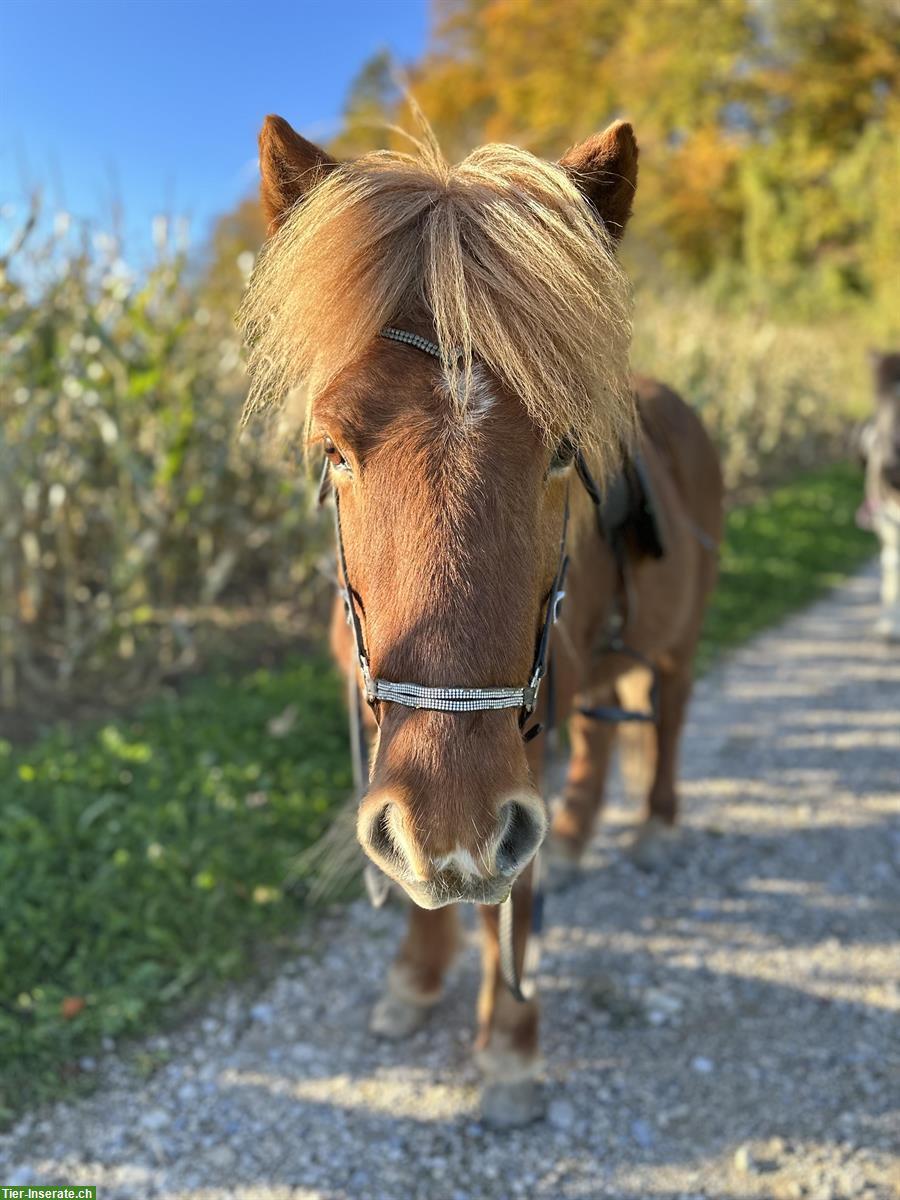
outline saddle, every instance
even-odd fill
[[[638,450],[624,458],[622,467],[610,481],[598,506],[598,521],[602,537],[618,556],[624,549],[626,539],[641,555],[659,559],[665,556],[666,548],[659,512],[646,462]]]
[[[658,708],[658,681],[656,665],[643,654],[625,643],[622,636],[630,612],[634,611],[635,599],[627,550],[636,550],[639,556],[663,557],[666,550],[659,513],[646,463],[638,450],[629,455],[624,455],[621,468],[601,493],[580,453],[576,455],[576,470],[595,505],[599,533],[613,554],[618,574],[617,594],[603,644],[597,648],[598,653],[614,653],[623,655],[648,669],[652,678],[649,709],[645,711],[626,709],[617,704],[578,708],[581,714],[595,720],[617,723],[631,722],[656,723]]]

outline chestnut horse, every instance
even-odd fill
[[[503,984],[497,903],[512,893],[515,959],[521,970],[531,921],[533,858],[549,827],[540,791],[544,735],[534,736],[551,700],[544,669],[553,661],[553,709],[569,722],[574,752],[550,839],[555,858],[574,865],[585,847],[601,795],[614,728],[579,715],[576,709],[611,698],[634,659],[608,650],[611,621],[624,616],[623,641],[652,661],[658,672],[658,745],[647,827],[667,828],[676,819],[675,759],[700,623],[715,571],[715,546],[720,535],[721,483],[715,454],[697,418],[665,387],[629,381],[629,289],[614,252],[630,214],[637,173],[637,146],[630,125],[620,121],[550,164],[512,146],[486,145],[451,169],[427,129],[412,153],[378,152],[341,165],[277,117],[267,118],[260,137],[261,193],[271,230],[242,307],[252,385],[248,409],[303,392],[309,448],[325,453],[337,511],[339,560],[350,624],[337,620],[332,641],[345,670],[359,675],[372,711],[369,786],[358,812],[358,836],[369,857],[412,897],[407,934],[371,1023],[387,1037],[409,1034],[437,1001],[458,941],[455,901],[479,902],[485,932],[477,1046],[485,1077],[483,1115],[497,1125],[528,1121],[537,1111],[537,999],[519,1000]],[[596,508],[581,480],[603,491],[636,438],[663,528],[665,555],[647,556],[626,528],[624,565],[597,531]],[[569,557],[565,607],[547,645]]]

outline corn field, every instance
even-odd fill
[[[274,465],[259,436],[236,434],[245,391],[240,352],[229,312],[207,308],[184,255],[171,249],[162,228],[156,261],[142,274],[129,270],[113,237],[73,231],[64,216],[43,236],[33,211],[11,235],[9,252],[0,263],[0,696],[6,711],[27,703],[53,711],[59,701],[127,697],[193,661],[195,610],[296,600],[305,585],[312,551],[304,472]]]

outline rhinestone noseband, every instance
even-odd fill
[[[536,701],[537,684],[533,683],[526,688],[444,688],[402,683],[396,684],[376,679],[373,683],[374,699],[398,703],[408,707],[450,712],[462,712],[523,707],[531,712]]]

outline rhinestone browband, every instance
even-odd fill
[[[381,330],[379,335],[383,338],[411,346],[438,359],[442,358],[440,347],[435,343],[417,334],[407,331],[392,327],[386,327]]]

